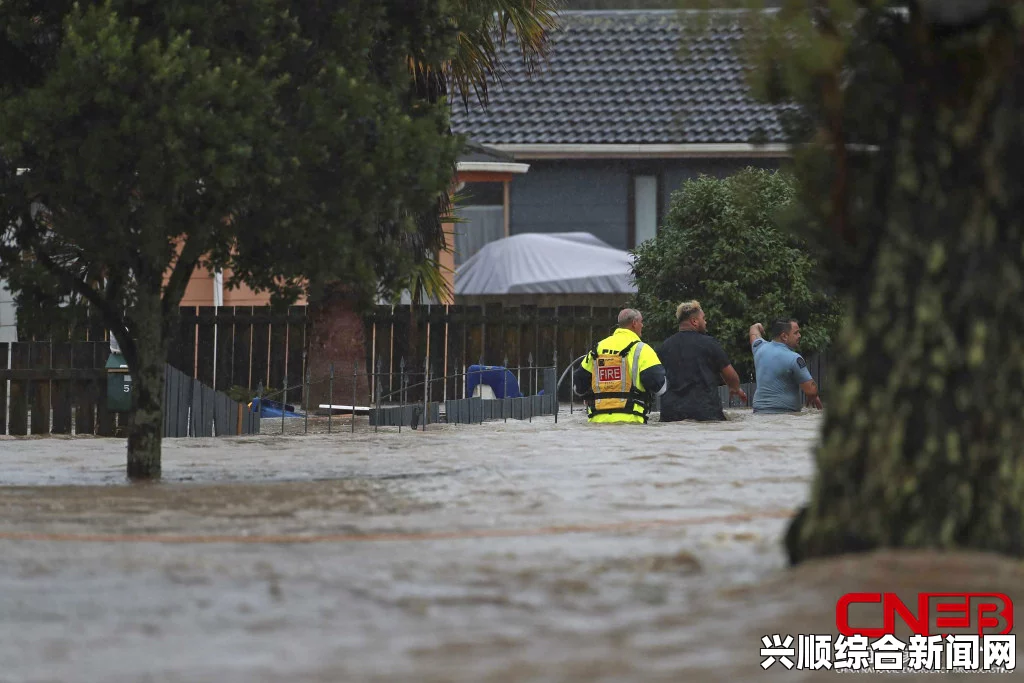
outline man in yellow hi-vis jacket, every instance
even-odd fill
[[[619,313],[617,321],[618,327],[612,335],[602,340],[590,351],[573,376],[574,391],[586,400],[589,421],[593,423],[646,423],[655,397],[664,393],[667,387],[665,371],[654,349],[640,340],[643,324],[642,313],[633,309],[624,309]]]

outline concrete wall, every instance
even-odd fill
[[[574,160],[558,161],[528,160],[531,165],[529,173],[516,177],[511,184],[511,233],[587,231],[619,249],[632,248],[628,241],[629,219],[629,193],[633,175],[659,175],[659,204],[663,215],[668,211],[672,193],[678,190],[684,181],[705,174],[723,178],[749,166],[773,169],[779,168],[779,161],[774,159],[661,159],[657,160]]]

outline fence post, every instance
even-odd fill
[[[428,403],[431,402],[432,396],[432,385],[434,380],[433,365],[431,362],[429,365],[429,374],[430,380],[428,383]]]
[[[430,358],[430,337],[429,332],[430,328],[428,316],[428,323],[427,327],[428,331],[424,360],[424,407],[423,428],[424,432],[429,421],[427,413],[428,413],[430,401],[430,389],[432,376]],[[428,305],[428,315],[430,309]]]
[[[574,351],[571,347],[570,349],[570,368],[569,373],[570,385],[569,389],[570,397],[570,415],[572,415],[574,411],[574,383],[572,375],[571,365],[575,362],[576,357]]]
[[[404,414],[405,389],[406,385],[405,361],[404,356],[400,359],[400,367],[399,390],[400,403],[398,413],[399,417],[398,421],[399,433],[401,433],[402,425]]]
[[[380,374],[382,371],[382,359],[378,356],[376,366],[376,370],[374,378],[374,401],[375,409],[374,430],[375,434],[378,430],[378,426],[380,419],[380,408],[381,404],[380,399],[381,394],[380,379]]]
[[[304,434],[308,434],[308,416],[310,407],[309,404],[311,377],[311,371],[307,366],[305,376],[305,397],[303,402],[304,412]]]
[[[554,421],[556,425],[558,422],[558,418],[559,406],[557,394],[558,390],[557,381],[558,376],[557,349],[555,349],[553,353],[553,368],[555,381],[554,394],[550,399],[554,413]]]
[[[529,423],[532,423],[534,400],[535,395],[536,397],[536,371],[534,368],[534,360],[532,356],[532,351],[528,355],[528,373],[533,369],[533,381],[532,386],[533,392],[529,398],[529,404],[530,408],[529,413]]]
[[[429,364],[425,362],[424,371],[424,385],[423,390],[424,394],[423,407],[423,414],[422,431],[425,431],[428,423],[428,394],[427,392],[429,384]]]
[[[263,381],[260,379],[260,383],[256,385],[256,397],[259,398],[259,419],[262,424],[263,418]]]
[[[521,353],[521,348],[517,352],[518,363],[517,367],[516,378],[520,389],[520,393],[524,393],[524,386],[522,380],[522,368],[521,364],[522,360]]]
[[[411,371],[406,373],[404,380],[404,388],[402,412],[401,414],[404,415],[404,410],[405,404],[404,402],[410,399],[410,393],[408,390],[410,386],[410,381],[413,374]],[[410,410],[410,418],[412,418],[412,410]],[[409,408],[412,408],[411,404]],[[412,424],[409,426],[412,427]]]
[[[508,406],[507,385],[508,363],[508,358],[506,353],[503,362],[503,382],[502,411],[504,422],[507,423],[507,414],[509,411],[505,410]]]
[[[481,401],[483,400],[482,383],[483,370],[484,364],[484,359],[482,354],[478,360],[478,379],[477,386],[480,390],[481,397]],[[482,425],[484,422],[484,412],[483,407],[481,404],[480,417],[480,424]],[[471,414],[470,417],[471,420]]]
[[[351,433],[354,434],[355,428],[355,419],[356,415],[355,411],[357,398],[358,368],[358,360],[355,360],[353,367],[353,381],[351,423]]]
[[[282,409],[281,408],[282,415],[281,430],[282,436],[285,432],[285,420],[287,397],[288,379],[286,374],[283,380]]]
[[[332,361],[329,365],[329,398],[328,421],[328,429],[330,435],[332,432],[333,398],[334,365]]]

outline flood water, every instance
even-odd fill
[[[1024,565],[1015,560],[968,554],[876,553],[786,568],[780,540],[791,513],[807,499],[813,467],[811,450],[821,425],[821,414],[761,417],[736,409],[727,423],[591,426],[579,415],[461,426],[432,425],[425,431],[357,428],[356,433],[164,440],[162,482],[135,486],[125,483],[123,439],[0,439],[0,681],[174,681],[814,681],[837,676],[830,671],[761,670],[761,635],[834,632],[835,599],[847,590],[981,590],[1022,595]],[[908,677],[934,681],[935,673]]]

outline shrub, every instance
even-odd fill
[[[772,318],[793,317],[800,321],[802,336],[800,351],[806,355],[826,349],[838,325],[841,312],[839,302],[829,293],[816,260],[802,239],[777,227],[785,212],[792,210],[796,191],[794,180],[784,173],[750,168],[723,179],[704,176],[686,182],[672,195],[671,207],[658,236],[636,247],[633,273],[638,289],[633,305],[644,313],[646,338],[657,345],[678,329],[674,310],[680,301],[699,299],[708,321],[708,333],[719,339],[744,382],[753,375],[753,365],[747,334],[753,322],[763,322],[767,328]]]

